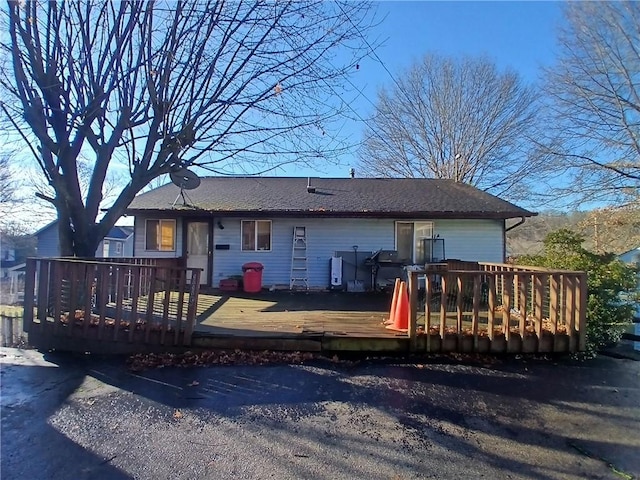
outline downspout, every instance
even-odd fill
[[[506,220],[503,220],[503,263],[506,263],[506,233],[511,230],[525,223],[526,217],[522,216],[521,218],[520,216],[520,221],[508,228],[505,228],[506,224]]]

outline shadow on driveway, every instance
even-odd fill
[[[20,445],[13,447],[11,460],[1,460],[10,473],[19,473],[19,464],[32,457],[52,461],[48,473],[67,464],[67,473],[105,472],[105,478],[128,478],[122,471],[140,476],[140,449],[156,464],[143,467],[141,478],[150,478],[162,471],[172,478],[232,478],[240,467],[249,478],[268,478],[267,473],[284,478],[417,478],[451,478],[489,476],[496,478],[607,478],[612,472],[606,463],[632,475],[640,474],[640,438],[640,364],[605,358],[586,363],[494,360],[468,365],[432,358],[402,365],[392,360],[351,363],[314,362],[308,365],[228,366],[182,369],[173,367],[137,373],[127,372],[123,360],[79,357],[48,357],[70,376],[48,393],[43,411],[37,400],[32,408],[38,418],[28,419],[21,412],[15,417],[34,422],[27,437],[19,435],[20,426],[6,419],[9,430],[18,436]],[[72,452],[56,462],[58,444]],[[89,451],[87,443],[97,441],[109,446]],[[42,429],[46,440],[28,440]],[[3,449],[7,438],[3,408]],[[212,450],[216,452],[213,464],[207,460]],[[170,445],[158,439],[171,438]]]

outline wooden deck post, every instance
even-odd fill
[[[474,344],[474,351],[478,351],[478,334],[479,312],[480,303],[481,287],[481,276],[476,272],[473,276],[473,289],[472,322],[472,332]]]
[[[510,327],[513,292],[513,275],[509,273],[502,273],[503,286],[502,293],[502,317],[503,329],[507,343],[509,343],[511,336]]]
[[[98,267],[97,277],[98,279],[96,288],[99,293],[99,297],[97,299],[98,305],[97,305],[99,314],[98,339],[103,339],[106,317],[106,311],[109,293],[109,281],[111,270],[111,266],[107,262]]]
[[[431,351],[431,309],[432,287],[433,287],[431,277],[428,273],[425,276],[425,324],[426,346],[426,351],[429,352]]]
[[[458,273],[456,276],[456,285],[457,289],[456,304],[456,327],[458,339],[458,345],[462,345],[463,329],[463,284],[462,275]]]
[[[38,287],[36,303],[37,317],[40,322],[40,328],[43,333],[48,329],[47,314],[49,288],[49,274],[48,276],[50,260],[42,259],[38,265],[38,273],[37,277],[38,281]]]
[[[517,291],[514,295],[518,298],[518,310],[520,315],[519,330],[522,337],[524,337],[528,313],[528,296],[530,279],[529,275],[522,274],[522,275],[514,275],[514,281],[517,286]],[[522,283],[522,288],[520,288],[520,283]]]
[[[578,348],[581,352],[586,350],[586,319],[588,296],[588,278],[586,273],[583,273],[578,276],[579,288],[579,298],[577,307],[578,331],[579,335]]]
[[[488,293],[488,334],[492,342],[494,340],[495,318],[496,296],[496,274],[491,274],[487,276],[489,290]]]
[[[61,320],[63,313],[61,287],[65,272],[65,265],[61,262],[56,261],[52,263],[52,275],[54,288],[57,293],[54,298],[52,315],[53,319],[53,333],[56,334],[61,330]]]
[[[92,314],[94,294],[95,290],[96,268],[96,264],[85,264],[83,269],[84,271],[84,281],[80,283],[82,286],[85,296],[83,306],[84,311],[83,320],[83,335],[87,337],[92,318]]]
[[[174,344],[179,346],[179,341],[180,331],[183,326],[183,304],[185,296],[187,272],[183,270],[179,270],[176,272],[178,276],[177,283],[178,292],[176,316],[176,322],[174,336]]]
[[[201,269],[192,269],[192,273],[189,288],[189,299],[187,311],[187,322],[183,338],[183,345],[187,346],[191,344],[191,339],[195,326],[197,315],[197,307],[200,284]]]
[[[414,353],[417,349],[417,317],[418,295],[418,272],[414,271],[409,271],[408,280],[409,278],[409,322],[408,326],[409,344],[409,350]]]
[[[535,300],[534,317],[536,321],[535,330],[537,336],[539,340],[542,338],[543,311],[545,294],[547,291],[547,286],[549,283],[549,276],[542,274],[536,274],[535,279]]]
[[[447,311],[447,285],[448,287],[447,275],[443,273],[441,276],[441,287],[440,310],[440,336],[443,342],[444,341],[446,325],[447,317],[446,319]]]
[[[149,272],[147,277],[149,284],[147,304],[146,320],[145,337],[145,343],[150,343],[150,336],[153,324],[154,324],[154,307],[156,296],[156,287],[157,267],[152,267],[147,271]]]
[[[24,297],[23,322],[23,328],[25,332],[29,332],[33,322],[34,296],[37,261],[35,258],[28,258],[26,261],[26,271],[25,276]]]
[[[131,305],[131,314],[129,320],[129,342],[133,342],[138,320],[138,305],[140,293],[140,280],[141,266],[132,266],[130,269],[130,276],[133,286]]]

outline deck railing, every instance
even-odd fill
[[[110,341],[166,345],[189,345],[194,328],[199,287],[200,269],[181,268],[177,266],[180,259],[146,259],[130,263],[117,262],[112,259],[81,260],[66,258],[29,258],[27,262],[25,284],[24,323],[31,340],[36,336],[78,338],[85,340]]]
[[[534,267],[488,263],[464,264],[460,262],[452,265],[441,264],[432,269],[409,272],[409,334],[412,350],[441,351],[511,352],[540,352],[583,351],[586,346],[587,275],[583,272],[555,270]]]

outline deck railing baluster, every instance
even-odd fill
[[[138,322],[138,305],[140,293],[140,276],[141,266],[135,265],[128,268],[128,274],[132,290],[131,307],[131,311],[129,327],[129,342],[133,342],[136,329]]]
[[[474,343],[473,347],[474,351],[478,351],[479,320],[480,316],[479,313],[480,309],[481,295],[481,274],[477,272],[473,274],[473,289],[472,322],[472,332]]]
[[[178,299],[176,315],[176,326],[174,334],[174,345],[179,345],[179,339],[180,331],[182,327],[183,319],[183,304],[185,296],[186,284],[186,271],[180,270],[176,272],[178,276],[177,285],[177,291]]]
[[[426,345],[426,351],[429,352],[431,351],[431,315],[432,313],[431,308],[432,294],[433,284],[431,275],[427,274],[425,276],[425,323]]]
[[[154,309],[156,298],[156,285],[157,267],[152,267],[146,271],[148,271],[149,292],[147,299],[146,324],[145,333],[145,343],[150,343],[150,336],[152,329],[154,325]]]

